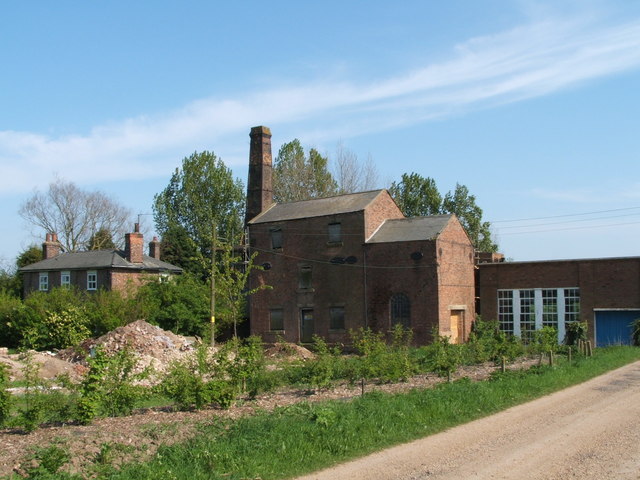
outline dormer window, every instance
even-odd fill
[[[282,230],[279,228],[270,229],[271,244],[271,248],[274,249],[281,249],[282,247]]]
[[[341,223],[330,223],[328,226],[328,243],[338,243],[342,242],[341,227]]]

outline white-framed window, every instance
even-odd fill
[[[538,288],[534,289],[499,290],[497,299],[499,328],[503,331],[521,337],[525,342],[529,342],[532,338],[534,331],[547,326],[556,328],[558,332],[558,343],[562,342],[566,332],[566,323],[579,320],[580,306],[580,293],[578,288],[558,288],[546,289]]]
[[[60,285],[63,287],[69,287],[71,282],[70,277],[70,271],[62,271],[60,274]]]
[[[97,290],[98,283],[97,272],[98,271],[87,271],[87,290]]]
[[[49,287],[49,280],[48,273],[46,272],[41,272],[39,275],[39,290],[42,291],[48,291]]]

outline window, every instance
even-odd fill
[[[564,289],[564,317],[565,323],[579,321],[580,305],[580,296],[579,289],[575,288],[571,288],[569,289]]]
[[[410,328],[410,302],[408,297],[404,293],[394,294],[391,299],[390,308],[391,326],[399,324],[406,328]]]
[[[513,290],[499,290],[497,301],[499,328],[503,331],[521,337],[524,342],[531,341],[534,331],[544,327],[554,327],[558,332],[558,342],[563,341],[566,330],[566,323],[579,320],[580,304],[580,294],[578,288],[561,288],[539,289]]]
[[[281,249],[282,247],[282,230],[279,228],[275,228],[270,230],[271,244],[271,248],[274,249]]]
[[[60,285],[63,287],[69,287],[70,285],[70,272],[68,271],[62,271],[60,275]]]
[[[39,290],[42,291],[48,291],[49,282],[48,281],[48,273],[40,273],[39,276]]]
[[[524,343],[527,344],[532,340],[534,332],[536,328],[535,322],[536,320],[535,297],[535,290],[520,290],[520,307],[519,311],[520,315],[520,325],[521,337]]]
[[[284,326],[283,309],[271,309],[270,312],[270,331],[284,331]]]
[[[504,291],[498,291],[498,321],[500,330],[512,334],[514,333],[514,323],[513,300],[513,291],[509,290]]]
[[[312,270],[311,266],[307,265],[302,265],[304,266],[300,266],[299,273],[299,289],[312,289]]]
[[[331,243],[338,243],[342,242],[341,231],[341,224],[339,223],[332,223],[328,225],[328,242]]]
[[[95,271],[88,271],[87,274],[87,290],[97,290],[97,282],[98,284],[97,276],[97,272]]]
[[[330,318],[329,329],[337,331],[338,330],[345,330],[345,312],[344,307],[340,306],[341,307],[330,307]]]

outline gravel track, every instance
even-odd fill
[[[640,362],[636,362],[581,384],[490,416],[423,439],[389,449],[303,477],[298,480],[370,479],[385,480],[481,479],[640,479]]]

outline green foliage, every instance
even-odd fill
[[[204,343],[190,356],[183,360],[174,362],[158,388],[159,393],[175,402],[177,408],[181,410],[200,409],[212,403],[216,403],[224,408],[229,408],[235,399],[235,387],[228,379],[230,360],[229,355],[232,349],[229,345],[224,347],[214,354]]]
[[[427,177],[426,178],[416,173],[406,174],[406,173],[401,176],[401,181],[397,183],[393,182],[389,190],[390,193],[405,216],[409,217],[435,215],[440,214],[442,206],[442,197],[438,190],[434,179]]]
[[[231,380],[242,392],[246,392],[248,386],[253,378],[259,375],[265,366],[264,351],[261,338],[256,336],[251,336],[244,340],[234,339],[226,343],[230,346],[232,353],[230,364],[228,368],[228,374]],[[257,393],[254,388],[253,394]]]
[[[100,336],[119,327],[126,325],[141,318],[149,318],[150,306],[147,298],[141,295],[128,295],[124,294],[119,291],[101,289],[89,295],[83,294],[84,302],[84,306],[88,319],[92,337]]]
[[[93,234],[92,234],[88,241],[87,250],[98,250],[115,249],[116,245],[113,240],[112,232],[106,228],[100,228]]]
[[[450,343],[450,338],[447,336],[441,336],[436,334],[434,342],[430,345],[423,348],[429,351],[427,368],[432,371],[441,376],[446,376],[450,380],[452,375],[459,367],[462,363],[463,358],[462,353],[463,346]]]
[[[44,420],[47,401],[47,396],[45,390],[49,385],[39,376],[40,366],[33,358],[33,352],[28,352],[22,355],[23,368],[22,372],[24,379],[24,393],[21,398],[23,405],[19,410],[19,416],[18,423],[28,432],[35,431]]]
[[[26,467],[27,478],[36,479],[47,479],[51,478],[64,479],[78,479],[81,477],[58,471],[64,466],[71,461],[71,456],[67,446],[60,442],[53,442],[47,446],[33,448],[32,453],[29,457],[30,462]]]
[[[339,371],[340,351],[339,347],[335,347],[334,349],[330,349],[325,340],[317,335],[313,335],[313,350],[315,357],[302,363],[301,367],[303,371],[299,381],[309,384],[312,388],[317,389],[325,388],[329,387]]]
[[[180,225],[170,225],[162,235],[161,252],[161,259],[164,261],[180,267],[185,271],[200,279],[207,278],[210,267],[205,260],[197,244],[189,235],[186,229]]]
[[[143,380],[149,376],[149,369],[136,373],[137,360],[131,351],[126,348],[110,355],[106,354],[103,349],[97,348],[87,360],[89,368],[80,386],[77,413],[77,419],[83,423],[90,423],[96,416],[117,416],[129,414],[148,393],[147,389],[138,383]]]
[[[533,335],[533,341],[531,345],[533,351],[544,353],[552,353],[556,351],[558,347],[557,333],[557,329],[549,326],[544,327],[535,331]]]
[[[5,425],[10,416],[13,403],[13,398],[11,394],[8,390],[9,380],[9,369],[7,365],[3,363],[0,363],[0,427]]]
[[[15,348],[19,346],[22,336],[22,332],[18,321],[16,321],[22,312],[23,306],[22,301],[17,297],[6,291],[0,291],[0,346]]]
[[[282,145],[274,162],[273,173],[274,200],[279,203],[297,201],[330,196],[336,194],[338,186],[328,169],[328,159],[320,154],[316,149],[310,149],[306,155],[298,138]]]
[[[145,305],[147,310],[146,315],[149,322],[159,325],[163,329],[170,330],[177,334],[203,336],[208,333],[208,327],[210,316],[210,287],[192,275],[184,274],[165,282],[149,282],[139,289],[137,298],[140,303]]]
[[[234,180],[231,170],[212,152],[204,151],[183,159],[181,168],[176,169],[165,189],[154,197],[153,213],[157,231],[163,236],[180,226],[197,245],[199,268],[195,268],[191,273],[200,274],[209,271],[211,255],[213,226],[216,226],[218,236],[231,240],[236,235],[242,232],[242,215],[245,205],[244,187],[238,179]],[[182,265],[191,268],[192,259]]]
[[[524,353],[524,348],[521,341],[516,337],[499,330],[498,321],[485,321],[478,317],[472,327],[468,342],[464,344],[463,353],[463,362],[467,364],[474,364],[489,361],[500,362],[503,357],[509,360],[513,360]]]
[[[632,344],[635,346],[640,346],[640,318],[638,318],[633,321],[630,326],[631,326],[632,332],[631,334],[632,338]]]
[[[22,268],[26,266],[40,261],[43,259],[43,255],[42,248],[35,245],[31,245],[19,254],[16,260],[16,264],[17,268]]]
[[[484,252],[496,252],[498,248],[497,244],[491,239],[490,223],[482,220],[483,211],[476,203],[475,196],[470,194],[468,189],[465,185],[456,184],[455,192],[449,192],[444,196],[442,207],[444,213],[452,213],[456,215],[468,234],[475,249]]]
[[[566,333],[565,335],[564,344],[570,346],[577,345],[580,340],[585,341],[587,340],[588,326],[587,322],[579,322],[575,321],[566,323],[565,328]]]
[[[409,347],[412,337],[411,331],[403,329],[402,325],[396,325],[391,332],[391,341],[388,345],[382,332],[375,332],[368,328],[350,332],[354,348],[358,354],[357,360],[351,364],[348,373],[350,380],[355,381],[359,379],[377,379],[382,382],[405,380],[415,371],[415,366],[411,360],[409,352]]]

